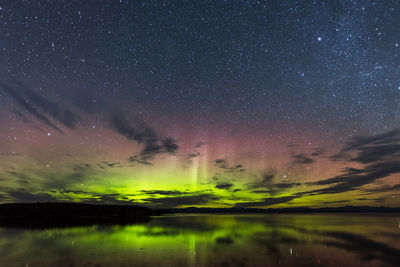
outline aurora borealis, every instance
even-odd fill
[[[274,208],[283,207],[400,206],[400,15],[400,2],[395,0],[381,1],[154,1],[25,1],[5,0],[0,5],[0,202],[23,202],[68,201],[91,203],[135,204],[158,208],[205,207]]]

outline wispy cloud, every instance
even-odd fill
[[[299,154],[292,156],[294,160],[294,163],[297,164],[311,164],[315,162],[315,160],[309,157],[304,154],[300,153],[302,154]]]
[[[21,95],[15,91],[15,89],[1,82],[0,81],[0,85],[3,90],[4,91],[13,99],[15,103],[19,105],[20,107],[40,121],[51,128],[60,132],[61,132],[60,128],[53,123],[48,117],[37,110],[37,108],[32,105]]]
[[[143,123],[138,122],[134,125],[128,122],[123,116],[114,114],[111,119],[111,128],[128,139],[136,142],[139,144],[143,144],[143,148],[138,155],[134,155],[128,159],[131,162],[136,162],[142,164],[151,165],[150,161],[153,160],[156,155],[161,154],[169,154],[174,155],[178,151],[179,147],[175,140],[169,137],[163,138],[151,128]]]
[[[14,85],[6,84],[4,82],[0,82],[0,86],[14,101],[20,108],[51,128],[61,132],[61,129],[57,126],[53,120],[68,128],[74,129],[78,121],[78,116],[71,110],[42,96],[30,88],[15,80]],[[19,111],[16,111],[17,117],[21,119],[26,123],[29,119],[24,114]]]
[[[303,185],[300,183],[274,183],[276,184],[271,184],[261,189],[257,189],[250,192],[254,193],[265,194],[276,195],[280,194],[288,190],[289,189]]]
[[[273,198],[263,198],[262,200],[258,201],[250,202],[246,202],[236,203],[234,207],[237,208],[242,208],[257,207],[268,206],[277,204],[286,203],[291,201],[294,199],[299,197],[300,196],[295,196],[291,195],[293,196],[285,196]]]
[[[217,167],[226,171],[227,172],[244,172],[245,170],[244,166],[242,164],[238,164],[233,166],[229,166],[227,161],[224,159],[216,159],[214,162]]]
[[[251,189],[253,189],[269,187],[273,184],[273,181],[276,175],[276,170],[272,169],[263,173],[260,181],[255,181],[257,182],[250,183],[248,187]]]
[[[176,190],[142,190],[139,192],[145,193],[143,194],[154,195],[180,195],[187,194],[187,192],[183,192]]]
[[[183,196],[169,197],[153,198],[149,198],[141,199],[146,202],[146,205],[154,207],[171,208],[175,208],[184,205],[200,205],[209,204],[216,201],[220,200],[220,197],[217,196],[213,194],[196,194],[198,195]]]
[[[378,180],[388,177],[394,174],[400,173],[400,130],[394,130],[389,132],[377,135],[371,136],[355,137],[348,141],[342,150],[338,153],[334,155],[332,160],[340,160],[349,162],[355,162],[365,165],[361,168],[346,167],[343,171],[343,173],[334,177],[310,183],[312,185],[324,186],[328,185],[329,187],[313,190],[306,193],[315,195],[324,194],[333,194],[346,192],[360,189],[366,185],[372,184]]]
[[[217,183],[217,186],[216,184],[215,188],[222,189],[229,189],[233,187],[233,184],[231,183],[225,182],[221,182],[223,183]]]

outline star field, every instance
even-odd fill
[[[395,187],[399,177],[397,169],[388,172],[382,177],[371,170],[372,166],[384,170],[384,161],[399,162],[397,129],[400,121],[400,3],[394,0],[382,1],[139,1],[10,1],[0,2],[0,150],[0,179],[6,181],[0,201],[23,201],[40,199],[47,195],[59,200],[98,201],[108,196],[116,201],[138,201],[145,204],[164,206],[174,205],[267,206],[278,204],[314,205],[313,194],[329,197],[332,191],[318,187],[332,185],[328,181],[339,181],[338,199],[356,205],[374,205],[373,197],[366,202],[350,202],[368,189]],[[145,192],[174,191],[182,193],[172,195],[182,199],[182,204],[168,198],[161,203],[152,198],[144,199]],[[383,156],[370,161],[358,160],[371,149]],[[341,175],[347,175],[352,179],[367,179],[367,183],[342,182]],[[376,199],[386,199],[388,192],[394,195],[399,191],[383,190]],[[382,204],[391,206],[400,204],[393,199]],[[368,140],[353,147],[345,147],[360,140]],[[64,173],[58,178],[51,178],[54,173]],[[387,133],[394,133],[392,139],[385,138]],[[361,171],[353,174],[351,167]],[[382,143],[371,139],[382,138]]]

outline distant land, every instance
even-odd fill
[[[192,213],[235,214],[260,214],[285,213],[289,214],[294,213],[400,213],[400,208],[360,206],[347,206],[341,207],[319,208],[298,207],[294,208],[259,209],[255,208],[199,208],[193,207],[169,209],[151,209],[147,207],[132,205],[85,204],[81,203],[16,203],[0,204],[0,227],[44,228],[55,227],[85,226],[99,224],[118,224],[122,225],[136,223],[144,223],[150,221],[152,216],[176,213]]]
[[[192,207],[176,209],[169,209],[175,213],[248,213],[311,213],[369,213],[400,213],[400,207],[396,208],[384,207],[358,206],[344,206],[342,207],[313,208],[305,207],[283,208],[264,209],[250,208],[200,208]]]

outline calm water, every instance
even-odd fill
[[[400,266],[400,215],[331,215],[177,215],[156,217],[146,224],[125,226],[97,226],[39,230],[0,228],[0,266],[182,266],[353,266]]]

